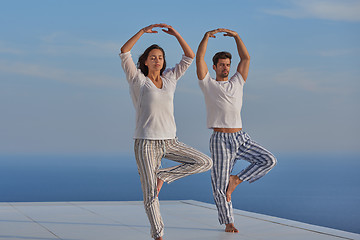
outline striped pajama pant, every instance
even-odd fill
[[[176,137],[175,139],[159,140],[135,139],[134,150],[143,193],[144,206],[151,226],[151,234],[153,238],[157,238],[163,236],[163,231],[164,225],[160,214],[159,201],[157,195],[157,178],[169,183],[186,176],[207,171],[212,167],[212,162],[211,158],[195,149],[179,141]],[[164,158],[181,163],[179,165],[167,168],[160,168],[162,158]]]
[[[229,133],[215,132],[215,130],[210,139],[210,149],[213,161],[213,167],[211,170],[211,178],[213,194],[218,211],[218,217],[220,224],[228,224],[234,222],[232,202],[226,202],[226,193],[231,173],[237,160],[243,159],[250,163],[248,167],[236,174],[231,174],[238,176],[240,180],[244,181],[253,182],[264,176],[266,174],[276,165],[276,158],[267,150],[251,139],[247,133],[241,131],[234,133]]]

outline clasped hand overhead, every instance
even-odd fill
[[[175,36],[179,34],[172,26],[164,23],[160,23],[162,24],[153,24],[143,28],[142,30],[146,33],[158,33],[158,31],[152,29],[155,28],[162,28],[161,30],[166,33],[170,35],[171,35]]]
[[[212,38],[216,38],[215,34],[220,32],[224,32],[223,36],[236,37],[234,36],[238,35],[238,33],[234,31],[227,29],[223,28],[220,28],[206,32],[207,35]]]

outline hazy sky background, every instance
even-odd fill
[[[124,73],[120,65],[119,48],[141,28],[150,24],[163,22],[171,25],[179,31],[195,52],[205,32],[220,27],[232,29],[240,34],[251,56],[250,72],[246,83],[242,115],[244,130],[274,153],[325,152],[360,152],[360,82],[360,0],[283,0],[161,1],[80,1],[60,0],[26,1],[0,1],[0,154],[112,154],[133,153],[134,111]],[[206,116],[204,100],[197,82],[194,63],[178,84],[175,96],[175,117],[180,140],[207,153],[210,130],[206,129]],[[158,43],[166,50],[168,66],[172,66],[180,60],[182,51],[175,37],[162,33],[156,34],[144,34],[132,50],[134,61],[151,43]],[[206,59],[212,77],[211,58],[215,52],[225,50],[234,53],[232,74],[239,60],[234,39],[218,34],[216,39],[210,39]]]

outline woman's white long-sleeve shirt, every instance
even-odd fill
[[[150,139],[154,140],[167,139],[172,139],[176,137],[176,126],[174,116],[174,111],[173,100],[177,81],[186,71],[191,64],[193,59],[183,55],[181,61],[175,67],[164,71],[161,77],[163,85],[161,89],[157,88],[151,80],[142,73],[140,69],[137,69],[130,52],[128,52],[119,54],[122,62],[122,67],[124,70],[128,82],[133,103],[136,110],[136,127],[134,137],[136,139]]]

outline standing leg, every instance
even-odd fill
[[[227,201],[226,197],[226,193],[228,186],[231,171],[232,171],[235,160],[236,154],[236,143],[233,139],[233,134],[226,133],[214,132],[211,137],[210,142],[210,150],[212,155],[213,163],[213,167],[211,170],[211,178],[214,200],[216,204],[218,211],[218,217],[220,224],[233,225],[234,221],[232,203],[231,201]]]
[[[246,133],[242,133],[247,136],[244,142],[239,146],[237,158],[243,159],[249,162],[251,164],[245,169],[237,174],[240,180],[247,181],[251,183],[259,179],[264,176],[276,165],[277,161],[273,154],[257,143],[251,139]]]
[[[212,167],[212,160],[208,156],[189,146],[179,141],[175,138],[176,139],[164,140],[165,148],[165,153],[164,157],[170,160],[172,160],[182,164],[176,166],[167,168],[159,169],[157,176],[160,179],[168,183],[170,183],[186,176],[207,171]]]
[[[143,193],[144,206],[151,226],[151,234],[154,239],[162,239],[164,226],[160,213],[159,201],[157,195],[157,181],[156,172],[159,167],[163,155],[163,151],[161,147],[160,141],[152,140],[140,139],[136,139],[134,148],[138,171],[140,175],[141,185]]]

